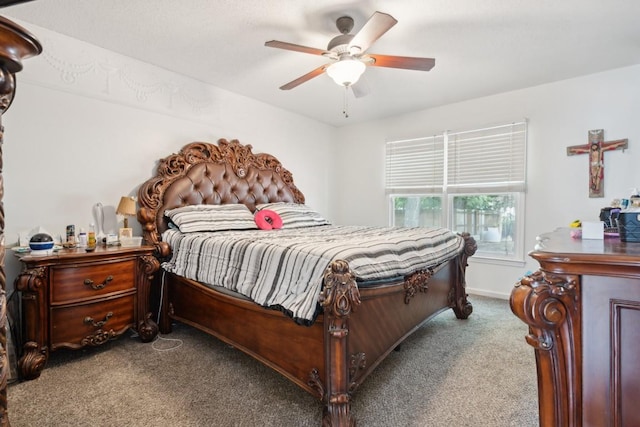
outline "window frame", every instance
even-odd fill
[[[526,187],[526,165],[528,124],[526,120],[519,120],[512,123],[459,132],[445,132],[429,137],[417,138],[408,140],[388,141],[386,145],[385,162],[385,190],[387,194],[389,210],[388,219],[390,226],[394,226],[396,221],[395,199],[405,197],[441,197],[441,226],[454,230],[454,198],[461,196],[498,195],[512,194],[515,198],[514,205],[515,219],[513,254],[501,256],[493,252],[483,250],[483,242],[477,238],[478,249],[474,257],[476,259],[523,263],[525,254],[524,250]],[[473,184],[467,189],[455,188],[449,184],[448,180],[450,159],[449,148],[452,144],[449,140],[450,136],[467,133],[480,132],[488,130],[501,128],[511,126],[519,132],[523,131],[524,136],[520,146],[522,158],[518,158],[516,163],[522,169],[519,178],[523,181],[519,181],[513,185],[498,185],[492,186],[492,183],[479,185],[475,189]],[[389,186],[388,171],[390,163],[390,145],[436,138],[442,138],[444,146],[443,153],[443,179],[441,188],[430,186],[423,188],[415,186],[399,191]],[[523,125],[521,129],[514,127]]]

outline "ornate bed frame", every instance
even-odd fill
[[[279,311],[264,308],[244,298],[217,291],[196,282],[167,273],[165,277],[161,310],[160,330],[164,333],[170,332],[172,320],[183,322],[204,331],[241,350],[275,370],[324,402],[323,425],[350,426],[356,424],[350,410],[351,394],[388,354],[425,321],[451,307],[458,318],[465,319],[473,312],[465,291],[465,272],[468,257],[475,253],[476,243],[466,232],[464,250],[456,257],[436,267],[418,271],[401,281],[359,288],[347,262],[336,260],[329,265],[324,275],[324,287],[319,298],[323,311],[312,326],[301,326]],[[190,204],[244,203],[253,211],[256,204],[277,201],[304,203],[304,197],[294,184],[291,173],[274,157],[268,154],[253,154],[251,146],[221,139],[217,145],[201,142],[188,144],[178,153],[159,160],[157,175],[140,186],[138,220],[142,225],[145,242],[157,247],[157,255],[162,261],[170,256],[170,248],[161,239],[161,233],[169,227],[162,213],[167,209]]]

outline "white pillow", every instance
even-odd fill
[[[184,233],[194,232],[233,230],[253,229],[257,229],[252,212],[243,204],[226,204],[224,205],[192,205],[166,210],[164,214]]]
[[[277,202],[279,203],[272,203],[260,204],[256,206],[256,210],[268,209],[277,213],[281,218],[283,223],[282,228],[285,229],[319,226],[324,225],[331,225],[321,214],[304,204]]]

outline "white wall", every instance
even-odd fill
[[[426,110],[378,121],[344,127],[338,130],[338,140],[341,153],[332,180],[334,200],[332,214],[336,221],[347,224],[387,225],[388,206],[384,191],[384,141],[430,135],[446,130],[461,130],[527,118],[529,122],[528,155],[528,183],[525,231],[525,253],[534,248],[536,235],[567,225],[575,219],[597,220],[600,208],[609,205],[611,199],[629,196],[631,187],[640,187],[640,65],[601,73]],[[629,150],[605,152],[605,198],[590,199],[588,195],[588,161],[586,156],[566,156],[566,146],[588,143],[588,130],[604,128],[605,140],[629,138]],[[466,282],[471,291],[508,298],[514,283],[526,272],[537,270],[537,264],[527,256],[525,265],[509,265],[481,262],[472,258]]]
[[[185,144],[195,141],[215,142],[218,138],[236,139],[253,146],[253,151],[274,154],[292,173],[296,184],[307,198],[307,203],[322,212],[330,211],[329,173],[325,165],[330,164],[330,147],[335,138],[335,128],[273,107],[61,35],[20,21],[44,44],[44,54],[24,61],[25,69],[18,74],[17,94],[13,104],[3,118],[4,128],[5,238],[8,246],[17,242],[18,233],[40,225],[55,235],[64,234],[67,224],[85,227],[93,221],[92,208],[98,201],[113,213],[121,195],[136,195],[139,185],[154,174],[157,160],[179,150]],[[7,284],[10,293],[20,266],[10,252],[7,256]],[[141,235],[139,223],[131,219],[135,235]]]

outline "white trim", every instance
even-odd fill
[[[466,290],[468,293],[474,295],[490,297],[505,300],[509,300],[510,298],[510,294],[508,294],[497,292],[484,290],[475,288],[471,288],[467,287]],[[473,301],[469,302],[473,303]]]
[[[518,267],[525,267],[527,262],[523,259],[517,259],[513,258],[509,259],[505,258],[499,258],[491,257],[488,255],[479,254],[477,252],[467,261],[472,264],[474,263],[489,264],[505,266]]]

